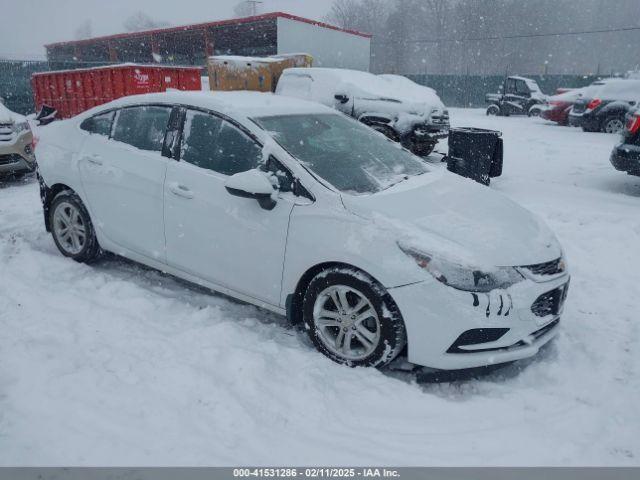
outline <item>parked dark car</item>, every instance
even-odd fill
[[[500,93],[486,94],[485,101],[490,104],[487,108],[486,113],[488,115],[508,116],[511,115],[522,115],[537,116],[540,114],[542,105],[546,98],[535,81],[528,78],[516,76],[509,76],[505,80]]]
[[[640,108],[637,108],[629,113],[628,116],[626,127],[623,133],[623,141],[614,147],[610,159],[611,163],[617,170],[625,172],[632,175],[640,176]]]
[[[636,104],[637,100],[640,96],[640,80],[628,79],[611,79],[596,88],[589,90],[588,94],[584,95],[576,101],[569,114],[569,121],[570,125],[582,127],[583,131],[592,132],[621,133],[625,126],[625,119],[627,114]]]

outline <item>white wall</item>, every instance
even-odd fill
[[[279,17],[277,21],[277,44],[278,53],[310,53],[314,58],[313,67],[335,67],[369,71],[370,63],[370,38],[364,37],[285,18]]]

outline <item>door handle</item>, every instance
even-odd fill
[[[88,162],[98,165],[103,165],[103,162],[99,154],[91,154],[85,157]]]
[[[193,192],[189,188],[184,185],[176,183],[169,183],[169,190],[174,194],[191,200],[194,196]]]

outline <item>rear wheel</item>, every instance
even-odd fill
[[[383,287],[363,273],[351,268],[335,268],[324,271],[316,276],[310,283],[303,298],[303,318],[309,335],[316,348],[335,362],[352,366],[370,366],[381,367],[392,361],[406,345],[405,327],[398,308]]]
[[[611,116],[606,118],[602,125],[602,131],[606,133],[612,133],[617,134],[622,132],[624,128],[624,121],[621,117],[617,116]]]
[[[62,254],[79,262],[91,262],[99,256],[100,249],[90,217],[80,198],[74,193],[70,191],[62,191],[54,199],[49,210],[49,221],[54,242]]]
[[[491,116],[496,116],[500,115],[500,109],[498,105],[492,104],[493,105],[489,105],[486,110],[486,115]]]
[[[528,112],[528,116],[533,117],[539,117],[541,114],[541,108],[538,106],[532,106],[529,110]]]

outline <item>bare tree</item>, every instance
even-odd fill
[[[383,0],[335,0],[329,12],[325,17],[326,21],[342,28],[360,30],[374,35],[382,33],[385,28],[387,18],[390,10],[388,3]]]
[[[80,40],[90,38],[92,37],[92,23],[90,19],[86,19],[77,27],[75,31],[74,36],[76,40]]]
[[[148,30],[152,29],[165,27],[169,26],[169,23],[164,21],[158,21],[154,20],[148,15],[142,11],[138,11],[126,19],[123,24],[124,27],[127,32],[132,32]]]

